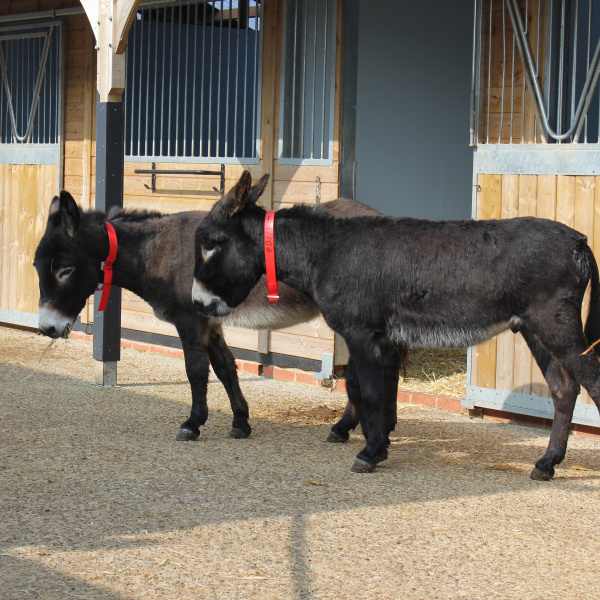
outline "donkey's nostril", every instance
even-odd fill
[[[51,338],[55,338],[59,337],[58,334],[56,327],[52,326],[48,326],[44,327],[40,327],[39,330],[42,334]]]

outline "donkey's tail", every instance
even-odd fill
[[[594,352],[600,356],[600,287],[598,266],[594,256],[590,248],[586,244],[585,253],[589,267],[591,271],[590,278],[591,290],[589,311],[584,331],[585,337],[589,347],[586,353]]]

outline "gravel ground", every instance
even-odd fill
[[[133,599],[198,600],[391,599],[395,600],[588,599],[600,597],[600,563],[595,556],[600,506],[600,439],[572,435],[566,460],[552,482],[532,482],[527,475],[547,445],[548,431],[399,404],[400,423],[392,437],[391,458],[372,474],[352,474],[349,469],[363,442],[357,433],[343,446],[322,441],[346,402],[343,394],[240,374],[242,385],[250,405],[253,435],[245,440],[229,440],[230,410],[221,384],[212,377],[209,386],[210,418],[198,442],[175,442],[175,436],[189,409],[189,391],[182,360],[124,350],[119,365],[119,389],[95,387],[91,344],[75,340],[48,345],[48,340],[29,332],[0,328],[0,599],[5,600]]]

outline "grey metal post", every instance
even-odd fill
[[[358,0],[345,0],[344,4],[342,81],[341,134],[340,153],[339,192],[340,196],[355,199],[355,183],[356,169],[355,156],[356,134],[357,75],[358,57],[358,27],[359,5]]]
[[[124,112],[122,102],[97,102],[96,152],[96,209],[106,212],[113,207],[123,207],[124,144]],[[117,375],[117,362],[120,358],[121,300],[121,288],[113,286],[106,311],[98,312],[101,291],[94,294],[93,358],[103,364],[96,365],[96,383],[105,386],[116,385]]]

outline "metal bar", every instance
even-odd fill
[[[473,42],[472,53],[473,60],[472,61],[471,86],[470,103],[470,146],[475,146],[477,142],[477,110],[478,84],[477,75],[480,53],[480,38],[478,34],[478,24],[480,4],[480,0],[474,0]],[[343,63],[342,70],[342,81],[343,81],[345,69]],[[346,49],[346,43],[343,41],[343,48]],[[343,120],[343,109],[342,111],[342,122]],[[340,181],[340,187],[342,186]]]
[[[542,1],[538,0],[537,5],[538,10],[537,19],[537,26],[536,49],[536,77],[539,81],[539,67],[540,45],[540,34],[541,12],[541,2]],[[534,131],[533,142],[535,143],[537,139],[537,130],[538,124],[537,119],[534,119]]]
[[[194,156],[195,143],[195,123],[196,111],[195,107],[196,93],[196,75],[197,53],[198,29],[198,3],[195,4],[194,23],[194,35],[193,58],[193,63],[192,70],[193,74],[192,81],[192,104],[191,111],[192,115],[191,122],[191,129],[190,152],[191,156]]]
[[[151,39],[151,20],[149,17],[147,24],[147,31],[148,45],[146,65],[146,87],[145,102],[146,106],[145,113],[145,125],[144,148],[144,156],[148,156],[149,128],[150,96],[150,79],[151,57],[152,46]],[[142,12],[141,26],[144,30],[144,21],[143,14]],[[150,11],[148,11],[148,15],[150,18],[151,14]]]
[[[506,35],[505,12],[505,0],[502,0],[502,30],[503,52],[502,75],[501,107],[501,111],[499,132],[498,143],[501,143],[502,133],[504,121],[504,89],[505,81],[506,59]]]
[[[538,111],[540,121],[544,126],[545,131],[555,139],[562,141],[571,136],[576,129],[580,129],[580,120],[582,124],[582,117],[586,112],[598,80],[598,70],[600,54],[600,41],[599,39],[592,61],[576,111],[574,121],[566,132],[559,134],[550,127],[542,98],[539,83],[536,78],[531,81],[534,110]],[[525,64],[525,71],[529,76],[534,71],[532,63],[531,51],[526,39],[522,36],[523,28],[520,14],[515,9],[515,0],[507,0],[513,27],[517,33],[517,41],[522,60]]]
[[[558,101],[557,124],[557,131],[562,130],[563,102],[564,70],[564,59],[565,37],[565,25],[566,9],[565,2],[563,2],[561,12],[560,40],[559,49],[559,63],[558,86]]]
[[[311,116],[312,123],[311,130],[311,139],[310,158],[314,158],[315,133],[314,120],[314,116],[316,113],[316,72],[317,68],[316,64],[317,52],[317,41],[318,19],[318,13],[316,4],[315,3],[314,24],[313,59],[312,78],[312,93]],[[299,157],[304,159],[304,153]]]
[[[234,121],[233,152],[232,156],[237,156],[237,143],[238,121],[238,103],[239,81],[240,42],[240,24],[242,15],[247,20],[247,13],[241,13],[239,15],[237,21],[236,54],[235,84],[234,97]],[[245,105],[242,110],[245,111]],[[231,28],[231,21],[230,23],[230,30]],[[247,26],[246,28],[246,34],[247,32]],[[244,0],[242,0],[243,4]]]
[[[228,157],[228,145],[229,123],[229,110],[230,88],[231,51],[231,37],[232,29],[231,24],[232,4],[230,0],[229,5],[229,19],[228,34],[227,55],[226,78],[226,84],[225,117],[225,132],[223,156]],[[221,21],[221,27],[223,27],[223,18]]]
[[[212,107],[213,71],[214,47],[214,18],[211,19],[211,35],[210,58],[209,81],[208,115],[208,137],[207,139],[208,143],[207,156],[210,157],[212,148]],[[213,3],[212,7],[214,16],[215,7]]]
[[[141,86],[143,70],[143,63],[142,56],[144,45],[144,33],[143,24],[139,22],[138,26],[140,38],[139,53],[140,57],[139,72],[139,84],[135,86],[138,91],[138,100],[137,105],[138,109],[137,111],[138,115],[137,144],[137,156],[141,156],[141,140],[142,136],[141,131],[141,120],[142,112],[141,108],[142,98],[142,93]]]
[[[160,121],[160,156],[164,155],[163,147],[164,133],[164,114],[165,78],[166,44],[166,31],[167,27],[166,22],[166,18],[163,18],[164,25],[163,28],[162,62],[161,79],[161,98]],[[163,16],[166,17],[167,8],[163,8]]]
[[[300,128],[300,156],[304,157],[305,122],[305,116],[306,108],[305,104],[306,90],[306,65],[307,43],[307,30],[308,8],[308,2],[304,7],[302,22],[302,43],[303,47],[302,56],[301,94]],[[315,3],[315,12],[317,9]]]
[[[592,31],[591,27],[592,21],[592,10],[593,2],[590,0],[588,6],[588,32],[586,54],[586,73],[589,68],[590,63],[591,41]],[[585,125],[584,142],[587,143],[588,141],[588,116],[586,113],[585,117]]]
[[[578,22],[579,0],[575,0],[574,34],[573,41],[573,60],[571,78],[571,123],[574,120],[576,85],[577,64],[578,46]]]
[[[174,12],[174,7],[171,7],[171,34],[169,52],[170,67],[169,68],[169,100],[168,111],[167,134],[167,155],[171,157],[171,132],[172,98],[173,87],[172,83],[173,75],[173,40],[175,35]],[[165,7],[165,15],[167,10]]]
[[[292,62],[292,88],[291,99],[292,97],[291,106],[291,129],[290,134],[291,152],[291,156],[295,156],[295,147],[296,143],[295,136],[295,115],[296,93],[296,65],[297,49],[298,45],[297,40],[298,35],[297,31],[298,21],[298,3],[294,2],[294,20],[293,39]]]
[[[258,132],[257,128],[258,124],[258,115],[260,107],[258,103],[258,96],[260,79],[259,74],[259,39],[262,41],[264,5],[261,0],[259,15],[256,20],[257,26],[254,43],[254,71],[253,94],[253,115],[256,117],[252,119],[252,138],[254,146],[252,157],[258,156],[260,140],[258,139]]]
[[[182,29],[182,8],[181,4],[178,8],[178,17],[177,56],[177,74],[176,95],[175,118],[175,155],[179,156],[179,126],[180,106],[179,102],[180,98],[180,87],[181,59],[181,46],[183,34]]]
[[[220,120],[221,98],[222,68],[223,35],[223,20],[221,17],[219,25],[219,56],[217,78],[217,107],[216,127],[217,125],[216,134],[216,152],[215,156],[217,157],[221,156],[220,149]],[[221,0],[221,14],[223,11],[223,0]]]
[[[203,126],[204,104],[204,94],[202,91],[205,86],[205,66],[206,62],[205,57],[205,51],[207,38],[206,33],[206,10],[207,6],[205,2],[203,10],[202,58],[201,76],[201,98],[199,124],[199,145],[198,154],[199,156],[203,155]]]
[[[182,155],[185,156],[187,149],[187,139],[188,135],[186,126],[187,122],[188,98],[188,77],[189,55],[190,31],[190,5],[187,5],[186,9],[187,13],[187,22],[185,38],[185,61],[184,84],[184,115],[183,120],[184,126]]]
[[[512,48],[511,83],[511,106],[510,111],[511,115],[510,126],[509,143],[513,144],[514,120],[514,104],[515,82],[515,56],[516,52],[515,43],[515,35],[513,30],[512,39]]]
[[[489,7],[489,12],[488,45],[488,67],[487,88],[488,86],[487,95],[487,114],[486,143],[489,143],[490,139],[490,113],[491,91],[491,79],[492,45],[492,24],[493,4],[493,0],[490,0]]]
[[[322,99],[321,122],[321,142],[320,157],[321,159],[325,158],[325,138],[326,134],[325,127],[326,97],[327,84],[328,80],[327,73],[327,56],[329,37],[328,35],[329,31],[329,25],[328,21],[329,17],[329,2],[326,0],[325,5],[324,32],[323,68],[323,90]]]
[[[159,9],[158,6],[155,10],[156,30],[155,36],[156,36],[154,47],[154,74],[153,97],[152,141],[152,155],[156,156],[156,147],[157,131],[156,120],[157,100],[158,78],[157,68],[158,66],[158,51],[159,29]]]
[[[135,174],[152,174],[152,187],[144,186],[153,191],[155,191],[155,175],[159,174],[182,175],[195,175],[220,176],[220,188],[213,187],[213,190],[219,193],[223,193],[225,184],[225,165],[221,163],[221,167],[220,171],[200,170],[184,170],[154,169],[154,163],[152,163],[153,169],[139,169],[133,170]]]
[[[248,68],[249,60],[248,55],[250,31],[250,20],[249,13],[245,25],[245,38],[244,67],[243,90],[243,106],[244,108],[242,112],[242,130],[243,134],[242,143],[242,156],[246,157],[246,131],[247,121],[246,117],[247,113],[247,95],[248,73]],[[258,31],[256,31],[256,35],[258,35]]]

